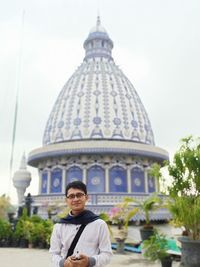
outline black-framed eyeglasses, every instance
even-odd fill
[[[70,199],[75,199],[75,198],[79,199],[86,195],[86,194],[79,192],[80,193],[72,194],[68,195],[67,198]]]

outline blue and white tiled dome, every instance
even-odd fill
[[[97,24],[90,32],[88,37],[84,43],[86,54],[83,62],[74,73],[64,86],[57,99],[48,120],[45,130],[43,140],[43,145],[53,144],[61,142],[76,140],[102,139],[113,140],[124,140],[147,144],[154,145],[154,138],[150,122],[146,111],[135,89],[129,80],[115,63],[112,57],[112,53],[113,43],[105,30],[101,25],[99,17],[97,18]]]

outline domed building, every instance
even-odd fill
[[[65,188],[68,183],[75,180],[81,180],[87,184],[89,197],[88,207],[97,213],[108,210],[115,204],[123,200],[124,196],[133,196],[138,199],[143,199],[153,192],[159,191],[159,187],[155,179],[149,175],[148,171],[151,165],[156,162],[161,164],[164,160],[168,159],[168,153],[155,145],[153,131],[146,111],[133,85],[115,63],[112,56],[113,42],[106,31],[102,26],[98,16],[96,25],[90,32],[84,43],[85,55],[83,62],[72,75],[62,89],[54,105],[47,122],[43,138],[43,146],[29,153],[28,164],[39,169],[39,194],[34,197],[34,205],[39,208],[39,213],[45,215],[46,203],[64,203]]]

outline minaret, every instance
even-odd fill
[[[22,203],[24,199],[24,195],[27,187],[30,185],[31,179],[31,174],[28,170],[27,172],[26,164],[26,160],[25,153],[22,157],[20,166],[19,170],[14,173],[13,180],[13,184],[15,187],[17,191],[18,198],[18,202],[19,206],[22,206]]]

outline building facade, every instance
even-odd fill
[[[98,16],[96,26],[90,32],[84,43],[85,56],[83,61],[64,86],[59,95],[53,107],[46,125],[43,140],[43,146],[30,152],[28,160],[29,165],[38,168],[39,174],[39,194],[34,197],[34,205],[38,207],[41,214],[45,213],[45,203],[59,202],[64,204],[64,194],[66,185],[71,181],[80,180],[86,183],[90,197],[88,206],[97,213],[108,210],[113,205],[123,200],[124,196],[132,196],[138,199],[143,199],[153,192],[159,192],[159,186],[156,180],[148,174],[152,164],[156,162],[162,164],[163,161],[168,159],[168,154],[165,150],[155,146],[154,137],[148,115],[135,89],[130,81],[115,63],[112,57],[113,42],[106,31],[102,26]]]

